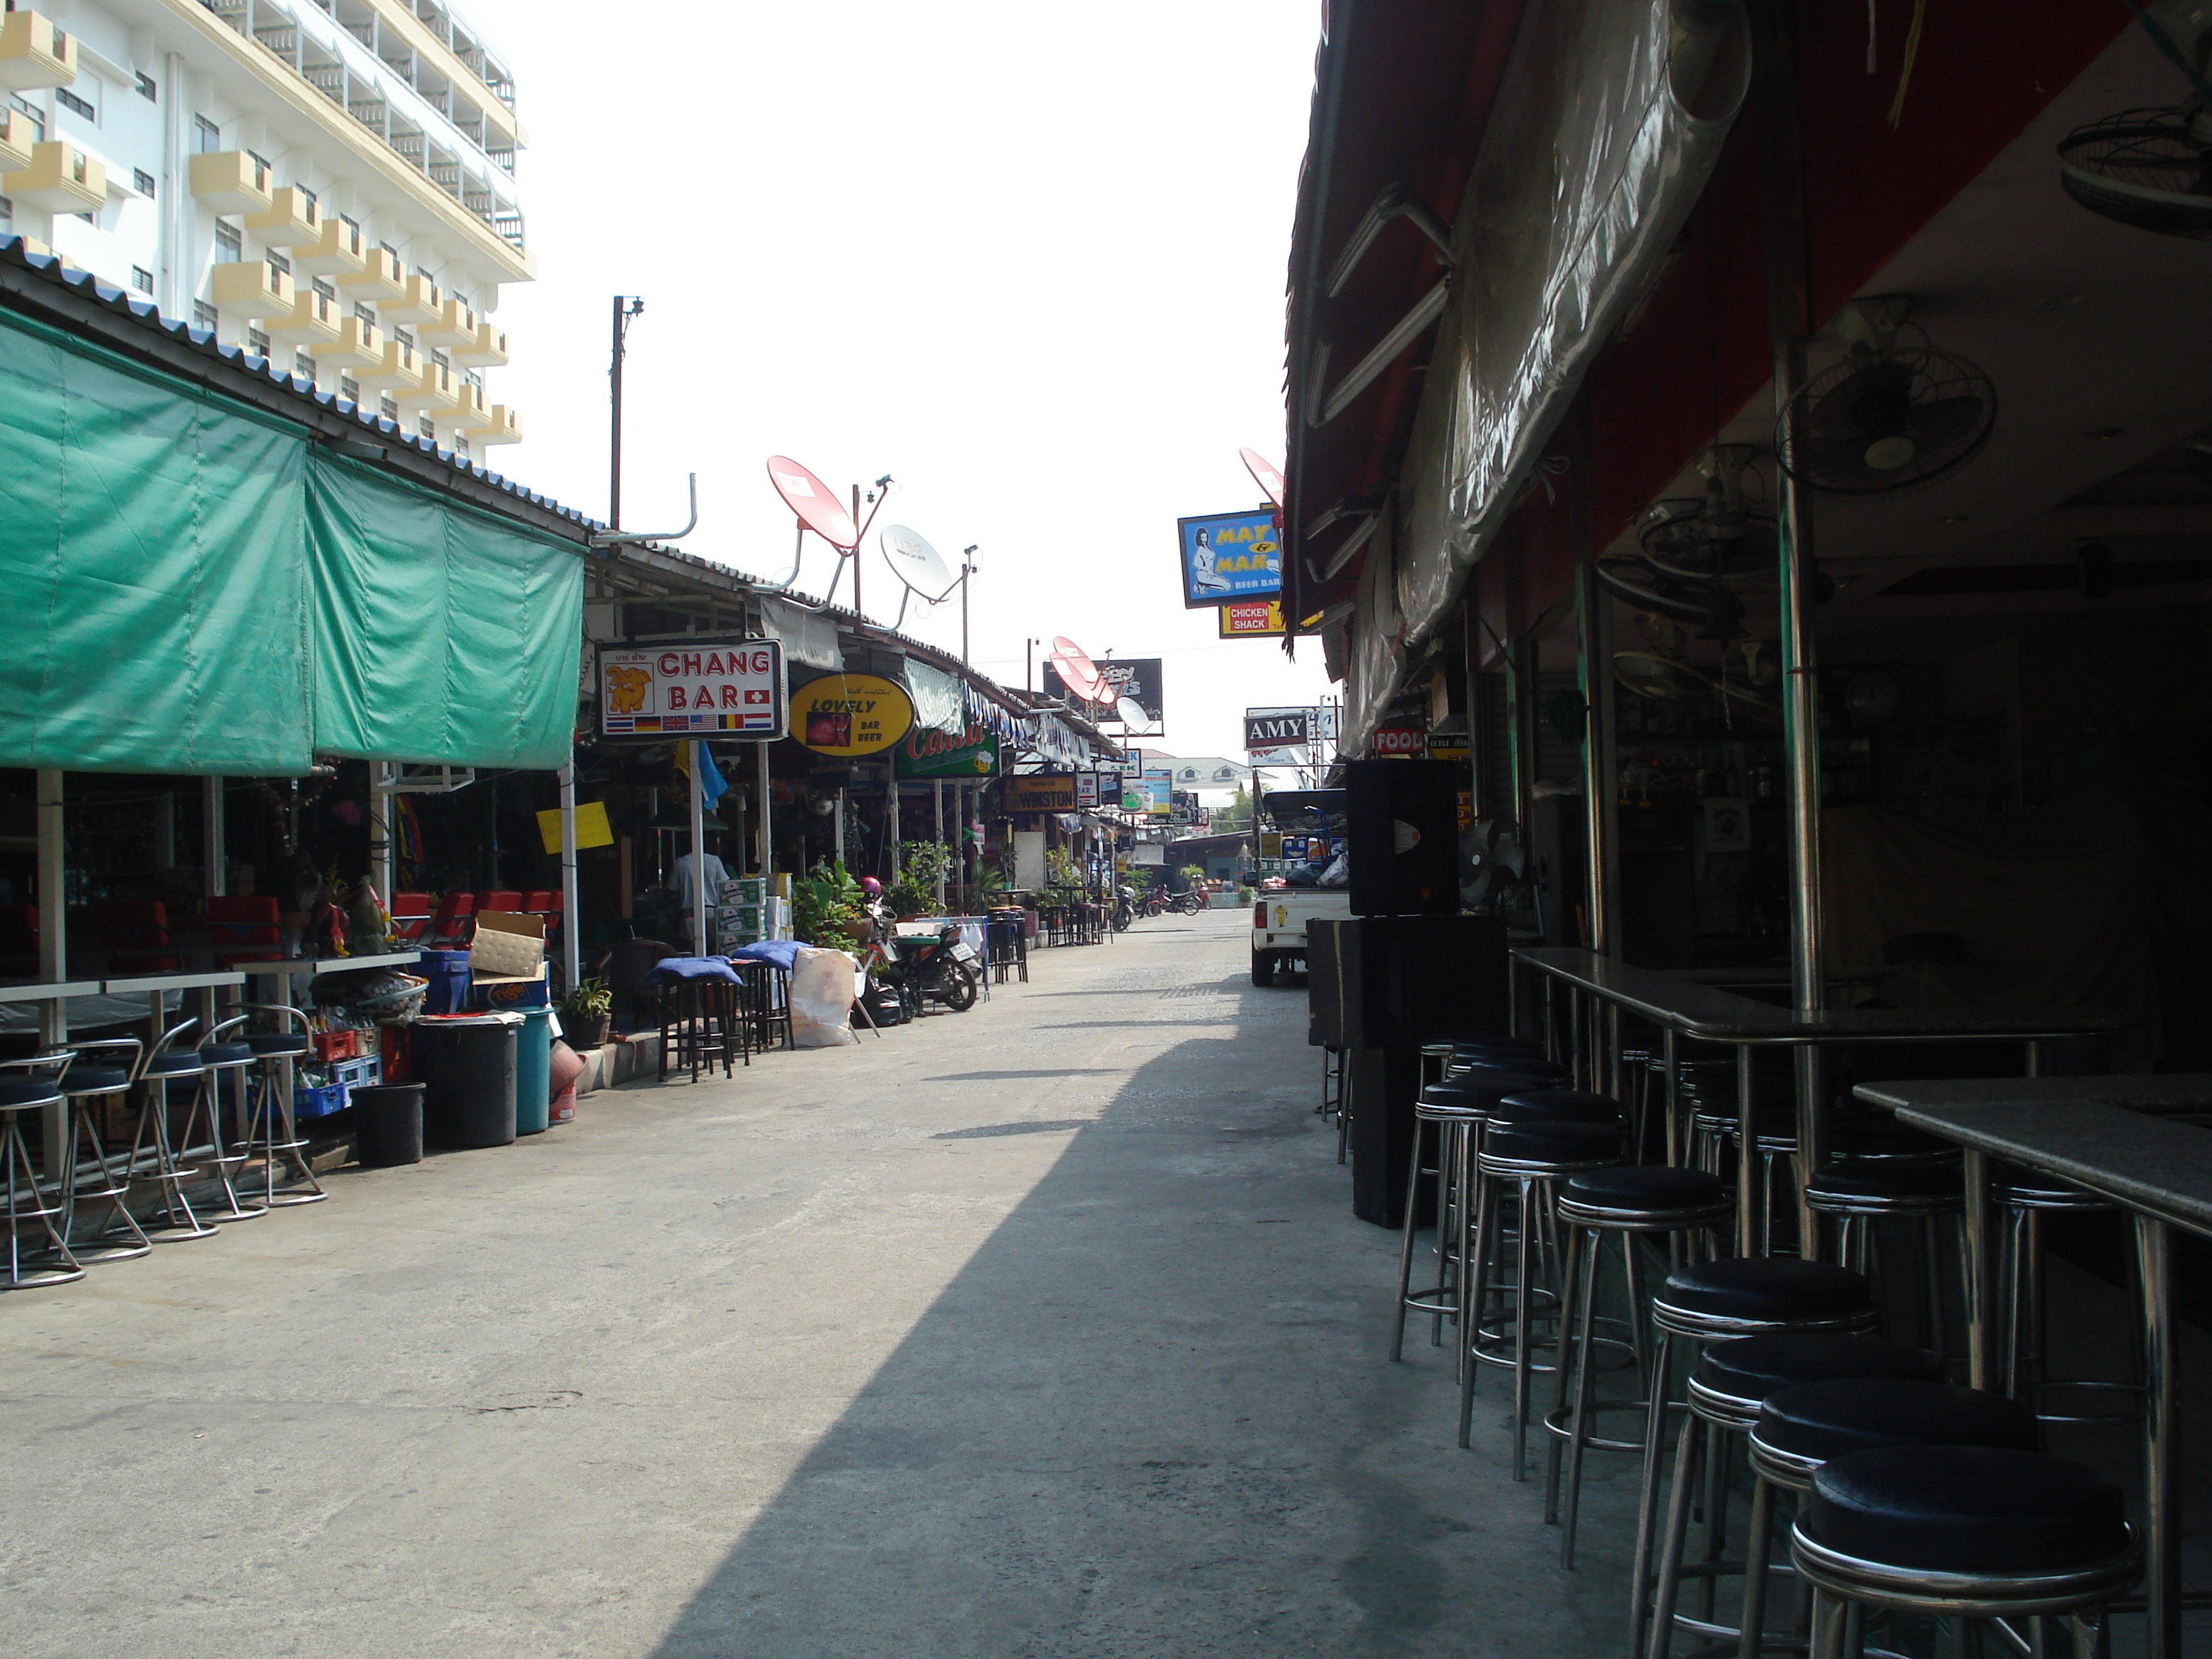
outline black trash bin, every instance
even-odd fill
[[[391,1167],[420,1163],[424,1156],[423,1084],[410,1084],[361,1086],[351,1089],[349,1102],[356,1114],[356,1146],[358,1161],[368,1167]]]
[[[490,1013],[444,1018],[425,1017],[413,1026],[413,1068],[424,1086],[423,1130],[427,1144],[441,1148],[475,1148],[508,1145],[517,1139],[517,1060],[522,1016],[512,1013]]]

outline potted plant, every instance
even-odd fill
[[[817,863],[807,875],[793,883],[793,925],[797,937],[804,942],[828,948],[842,948],[847,944],[865,943],[872,927],[861,890],[841,862]]]
[[[603,1045],[608,1040],[614,994],[604,981],[594,977],[580,980],[562,1001],[559,1012],[564,1040],[579,1051]]]

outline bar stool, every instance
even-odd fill
[[[1964,1217],[1963,1176],[1958,1161],[1910,1158],[1850,1157],[1824,1165],[1808,1180],[1803,1194],[1805,1206],[1816,1215],[1837,1218],[1837,1259],[1869,1277],[1887,1320],[1890,1303],[1884,1292],[1875,1225],[1886,1218],[1917,1221],[1920,1236],[1920,1334],[1937,1354],[1948,1353],[1944,1312],[1945,1291],[1941,1255],[1941,1225],[1945,1217]],[[1960,1283],[1964,1280],[1964,1227],[1960,1230]]]
[[[243,1170],[249,1155],[242,1137],[246,1126],[246,1072],[255,1065],[257,1056],[250,1042],[233,1035],[249,1022],[250,1015],[238,1015],[216,1026],[198,1051],[204,1070],[192,1109],[204,1116],[210,1151],[204,1173],[211,1175],[221,1189],[226,1206],[219,1211],[200,1212],[202,1219],[220,1224],[259,1218],[267,1213],[264,1208],[248,1206],[240,1200],[232,1177]],[[228,1150],[224,1123],[226,1109],[242,1133],[238,1151]],[[188,1115],[183,1143],[191,1146],[191,1117]]]
[[[1400,1361],[1407,1311],[1429,1313],[1434,1321],[1431,1346],[1440,1345],[1443,1318],[1448,1314],[1463,1328],[1468,1316],[1466,1295],[1472,1212],[1465,1199],[1472,1188],[1470,1142],[1498,1102],[1535,1084],[1526,1077],[1496,1073],[1457,1082],[1438,1081],[1424,1085],[1415,1105],[1415,1141],[1409,1164],[1390,1360]],[[1435,1287],[1416,1291],[1411,1288],[1412,1264],[1419,1212],[1420,1183],[1425,1177],[1434,1183],[1438,1276]],[[1425,1148],[1435,1146],[1436,1163],[1424,1164]]]
[[[1447,1079],[1458,1080],[1484,1073],[1510,1073],[1537,1079],[1546,1085],[1561,1087],[1568,1085],[1572,1076],[1568,1066],[1541,1058],[1540,1054],[1494,1049],[1479,1050],[1462,1048],[1455,1052],[1446,1068]]]
[[[143,1062],[132,1081],[139,1108],[138,1121],[125,1167],[132,1176],[141,1172],[143,1158],[151,1156],[150,1176],[162,1197],[160,1205],[147,1218],[154,1224],[149,1237],[155,1243],[175,1243],[214,1237],[218,1231],[197,1216],[185,1194],[185,1186],[201,1172],[183,1164],[172,1121],[171,1085],[185,1083],[191,1090],[191,1103],[185,1122],[185,1146],[204,1094],[205,1067],[198,1051],[171,1047],[198,1024],[189,1019],[165,1033]]]
[[[1674,1340],[1711,1344],[1731,1338],[1786,1334],[1865,1334],[1879,1317],[1865,1276],[1833,1264],[1781,1257],[1736,1258],[1685,1265],[1671,1273],[1652,1303],[1652,1321],[1661,1334],[1654,1360],[1632,1593],[1632,1632],[1639,1648],[1650,1618],[1651,1659],[1664,1659],[1678,1626],[1711,1638],[1736,1638],[1736,1628],[1712,1621],[1711,1607],[1714,1576],[1741,1568],[1718,1559],[1725,1532],[1726,1473],[1731,1440],[1747,1431],[1752,1417],[1739,1407],[1714,1411],[1692,1377],[1680,1404],[1667,1399]],[[1658,1532],[1656,1506],[1667,1415],[1676,1409],[1684,1413],[1662,1538]],[[1707,1536],[1706,1559],[1686,1573],[1682,1561],[1692,1495],[1701,1482]],[[1702,1617],[1677,1613],[1680,1583],[1686,1576],[1700,1580]],[[1654,1540],[1660,1544],[1656,1581],[1650,1571]]]
[[[305,1152],[309,1141],[297,1131],[294,1100],[296,1063],[310,1051],[309,1024],[303,1011],[281,1005],[257,1005],[257,1012],[278,1012],[298,1023],[297,1030],[247,1033],[243,1040],[253,1054],[254,1072],[249,1082],[245,1152],[249,1160],[258,1154],[261,1161],[261,1188],[256,1200],[264,1208],[298,1206],[324,1201],[330,1195],[321,1188]],[[289,1161],[299,1171],[280,1190],[278,1170]],[[304,1190],[292,1183],[305,1182]]]
[[[1831,1459],[1817,1470],[1791,1537],[1791,1565],[1812,1593],[1810,1659],[1844,1659],[1863,1650],[1864,1616],[1869,1611],[1904,1612],[1959,1620],[2032,1620],[2029,1649],[2038,1656],[2050,1651],[2048,1620],[2063,1614],[2070,1623],[2076,1655],[2106,1652],[2104,1605],[2137,1583],[2142,1570],[2141,1539],[2124,1519],[2122,1492],[2085,1467],[2036,1452],[1961,1446],[1905,1446],[1859,1451]]]
[[[1571,1176],[1615,1164],[1620,1161],[1626,1124],[1618,1105],[1606,1097],[1568,1090],[1540,1090],[1505,1097],[1492,1109],[1481,1133],[1474,1166],[1478,1219],[1476,1261],[1461,1338],[1468,1362],[1462,1368],[1459,1445],[1470,1443],[1474,1389],[1481,1364],[1510,1364],[1514,1375],[1513,1479],[1524,1480],[1531,1377],[1553,1368],[1534,1363],[1535,1327],[1545,1309],[1559,1306],[1559,1279],[1554,1273],[1550,1286],[1538,1285],[1544,1261],[1558,1261],[1551,1214],[1555,1186]],[[1508,1183],[1515,1189],[1510,1360],[1501,1352],[1502,1331],[1486,1349],[1486,1322],[1494,1288],[1504,1318],[1504,1224]]]
[[[21,1127],[23,1115],[59,1106],[64,1098],[56,1079],[49,1075],[0,1078],[0,1164],[4,1164],[8,1238],[7,1273],[0,1281],[0,1291],[58,1285],[84,1278],[86,1270],[71,1251],[64,1228],[57,1228],[54,1218],[66,1215],[65,1182],[56,1181],[51,1195],[41,1192],[37,1171]],[[25,1267],[22,1228],[35,1222],[50,1243],[52,1266]]]
[[[1647,1300],[1639,1240],[1665,1237],[1674,1255],[1700,1232],[1727,1229],[1735,1212],[1726,1187],[1717,1175],[1664,1165],[1607,1168],[1571,1176],[1556,1194],[1557,1218],[1566,1230],[1560,1316],[1561,1345],[1553,1407],[1544,1424],[1553,1439],[1547,1461],[1547,1522],[1560,1521],[1562,1568],[1572,1569],[1583,1449],[1642,1452],[1642,1442],[1601,1437],[1588,1430],[1599,1411],[1632,1411],[1649,1415],[1650,1372],[1641,1319]],[[1601,1243],[1610,1235],[1619,1242],[1640,1398],[1599,1402],[1594,1397],[1597,1295]]]
[[[2003,1214],[2000,1231],[2000,1282],[2004,1287],[2002,1387],[2008,1396],[2027,1400],[2043,1422],[2051,1423],[2109,1424],[2135,1421],[2142,1417],[2144,1394],[2142,1356],[2138,1342],[2131,1337],[2128,1350],[2131,1381],[2051,1378],[2041,1374],[2047,1358],[2045,1288],[2042,1267],[2044,1217],[2054,1213],[2112,1212],[2118,1206],[2059,1178],[2007,1164],[1991,1169],[1991,1198]],[[2053,1390],[2122,1393],[2130,1397],[2130,1408],[2118,1413],[2063,1413],[2044,1409],[2043,1394]],[[2123,1252],[2130,1281],[2136,1272],[2133,1251]]]
[[[1928,1381],[1857,1378],[1795,1383],[1766,1395],[1747,1441],[1753,1492],[1747,1534],[1740,1659],[1753,1659],[1763,1644],[1773,1510],[1778,1490],[1803,1494],[1822,1463],[1857,1451],[1899,1446],[1970,1446],[2033,1451],[2040,1449],[2039,1425],[2032,1412],[2000,1395]]]
[[[69,1146],[64,1230],[80,1261],[89,1265],[138,1258],[152,1253],[152,1243],[127,1207],[131,1173],[127,1155],[118,1163],[110,1157],[99,1109],[102,1103],[128,1097],[144,1048],[137,1039],[108,1039],[77,1044],[59,1083],[69,1108]],[[102,1201],[110,1207],[106,1224],[93,1233],[89,1244],[76,1242],[76,1222],[80,1206]],[[88,1055],[110,1054],[128,1062],[119,1065],[87,1060]],[[93,1174],[88,1184],[82,1174],[88,1153]]]

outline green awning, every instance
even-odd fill
[[[309,443],[307,431],[28,319],[0,313],[0,591],[8,599],[9,649],[0,654],[0,766],[270,776],[306,772],[318,754],[440,764],[552,769],[568,759],[580,652],[581,562],[574,545],[335,457]]]

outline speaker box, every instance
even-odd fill
[[[1509,1013],[1506,924],[1503,916],[1450,915],[1314,919],[1307,925],[1310,1042],[1332,1048],[1414,1048],[1440,1030],[1504,1028]]]
[[[1354,915],[1450,915],[1460,908],[1457,806],[1459,792],[1468,781],[1467,769],[1455,763],[1400,760],[1346,762],[1345,774],[1349,902]]]

